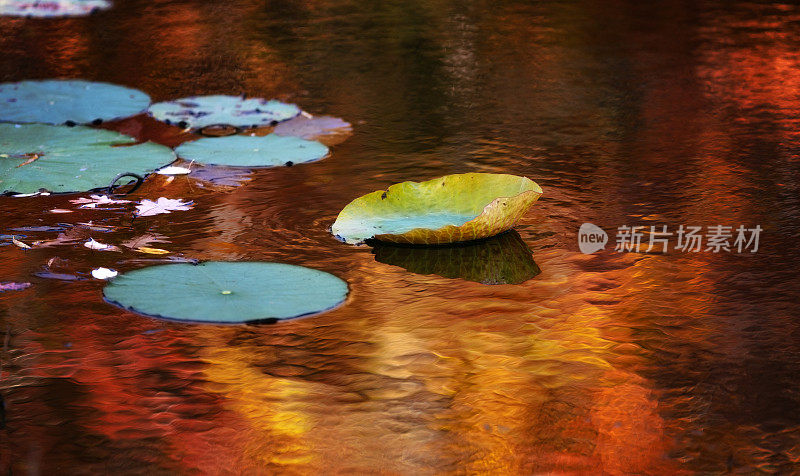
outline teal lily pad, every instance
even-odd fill
[[[375,242],[373,252],[376,261],[400,267],[414,273],[428,275],[433,274],[452,279],[458,278],[490,285],[501,284],[520,284],[538,275],[541,271],[534,261],[531,251],[516,231],[512,230],[500,235],[483,240],[468,242],[445,246],[401,246]]]
[[[87,15],[99,10],[110,8],[112,4],[106,0],[2,0],[0,3],[0,15],[9,16],[20,16],[44,18],[66,16],[78,16]]]
[[[157,120],[185,128],[197,129],[212,126],[233,126],[242,128],[270,126],[297,116],[301,111],[296,105],[284,103],[276,100],[268,100],[261,98],[246,98],[239,96],[212,95],[188,97],[176,100],[157,103],[150,106],[148,113]]]
[[[80,126],[72,128],[39,124],[0,124],[0,192],[11,193],[33,193],[43,190],[60,193],[87,191],[107,186],[119,174],[129,172],[141,175],[149,173],[175,160],[175,156],[172,150],[164,146],[152,143],[135,144],[136,139],[116,132]]]
[[[86,124],[124,118],[138,114],[144,111],[150,103],[150,96],[140,91],[112,84],[79,80],[44,80],[40,81],[25,81],[0,84],[0,122],[59,124]]]
[[[314,161],[321,159],[327,155],[329,150],[326,146],[318,142],[306,140],[295,137],[286,137],[273,134],[263,136],[249,136],[237,135],[218,138],[203,138],[180,145],[176,150],[177,155],[184,159],[208,165],[216,165],[250,167],[266,167],[288,165]]]
[[[113,279],[104,289],[104,297],[111,303],[144,315],[180,321],[218,323],[268,322],[319,313],[333,308],[345,301],[349,286],[342,280],[326,272],[288,264],[268,262],[206,262],[199,264],[184,263],[161,265],[144,268],[122,274]]]

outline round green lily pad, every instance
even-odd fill
[[[541,195],[542,191],[538,184],[525,177],[503,174],[467,173],[450,175],[423,182],[403,182],[355,199],[342,210],[331,228],[331,232],[339,239],[347,243],[358,244],[370,239],[399,243],[420,244],[444,244],[486,238],[511,229]]]
[[[268,262],[207,262],[198,264],[185,263],[161,265],[144,268],[122,274],[113,279],[103,290],[107,301],[135,312],[151,316],[182,321],[224,323],[266,322],[318,313],[334,308],[344,301],[348,292],[348,285],[342,280],[326,272],[288,264]]]
[[[135,115],[144,111],[150,103],[150,96],[140,91],[112,84],[79,80],[44,80],[40,81],[25,81],[0,84],[0,122],[59,124],[85,124],[123,118]]]
[[[79,126],[73,128],[38,124],[0,124],[0,193],[33,193],[43,190],[51,192],[82,192],[108,186],[112,180],[120,174],[128,172],[144,175],[175,160],[174,152],[167,147],[153,143],[134,144],[136,139],[116,132]]]
[[[195,141],[183,143],[176,150],[177,155],[184,159],[208,165],[243,166],[248,167],[264,167],[290,165],[318,160],[326,156],[329,151],[326,146],[318,142],[292,137],[270,134],[265,136],[249,136],[237,135],[218,138],[202,138]]]
[[[243,128],[269,126],[293,118],[302,112],[296,105],[284,103],[276,100],[268,100],[261,98],[245,98],[241,96],[211,95],[188,97],[176,100],[157,103],[150,106],[148,113],[157,120],[185,128],[197,129],[215,125],[225,125]]]
[[[0,3],[0,15],[13,16],[20,16],[44,18],[64,16],[76,16],[87,15],[99,10],[106,9],[111,7],[111,2],[104,0],[2,0]]]

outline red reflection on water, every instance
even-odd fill
[[[51,256],[63,257],[77,274],[101,265],[124,271],[145,265],[134,251],[106,255],[67,245],[28,251],[0,246],[0,275],[34,282],[28,291],[0,296],[8,345],[3,349],[0,386],[6,406],[0,462],[18,472],[82,467],[91,472],[163,472],[538,473],[678,474],[684,471],[789,470],[797,463],[792,381],[791,310],[778,300],[797,291],[771,272],[781,263],[707,254],[579,255],[573,237],[580,222],[593,220],[607,227],[640,224],[752,225],[774,209],[791,211],[792,202],[754,178],[762,169],[736,156],[752,139],[787,144],[795,132],[797,82],[795,45],[785,22],[750,20],[742,27],[759,30],[754,41],[716,30],[731,22],[725,17],[703,30],[685,3],[654,13],[622,2],[598,10],[582,5],[501,5],[485,12],[435,5],[290,4],[205,5],[157,3],[121,5],[104,17],[29,27],[42,37],[28,45],[16,19],[2,41],[9,80],[31,75],[29,58],[40,58],[36,72],[45,76],[84,76],[135,85],[162,99],[205,92],[287,95],[356,123],[355,135],[318,163],[252,172],[244,185],[205,189],[188,177],[152,177],[134,199],[164,196],[197,200],[193,211],[131,222],[129,215],[84,211],[59,218],[46,213],[72,197],[0,200],[4,228],[92,220],[118,227],[107,239],[114,242],[152,233],[170,240],[162,246],[190,258],[280,260],[324,269],[347,279],[352,292],[345,306],[325,314],[273,326],[193,327],[143,318],[102,303],[100,281],[65,283],[31,277]],[[340,208],[356,196],[397,181],[471,170],[523,173],[541,182],[546,194],[519,229],[543,273],[520,286],[489,286],[432,275],[419,275],[375,261],[369,250],[338,244],[326,230]],[[104,126],[173,146],[194,136],[139,116]],[[759,388],[767,383],[763,354],[778,361],[779,388]],[[771,279],[785,283],[770,295],[761,288]],[[25,239],[53,239],[55,234],[41,232]],[[93,37],[92,21],[109,28]],[[731,48],[726,37],[748,45]]]

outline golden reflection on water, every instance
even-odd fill
[[[199,327],[194,336],[204,344],[200,357],[210,365],[204,370],[207,390],[224,397],[224,407],[246,422],[240,451],[247,464],[276,470],[292,468],[306,475],[335,465],[358,473],[384,466],[403,473],[429,472],[432,468],[470,473],[523,474],[550,470],[589,472],[601,468],[612,475],[655,470],[675,472],[679,467],[662,459],[669,446],[653,385],[633,371],[647,362],[639,345],[624,343],[629,323],[616,321],[605,305],[586,302],[618,299],[628,288],[611,293],[590,291],[596,273],[581,273],[570,266],[522,288],[509,287],[491,297],[474,287],[474,295],[483,295],[483,306],[472,300],[460,306],[447,297],[454,286],[443,285],[439,296],[426,298],[424,305],[408,300],[409,290],[390,286],[375,291],[385,301],[401,303],[388,313],[384,306],[367,303],[360,314],[371,317],[352,319],[352,310],[334,310],[315,326],[307,321],[272,333]],[[532,307],[519,297],[532,294],[539,305]],[[563,261],[566,256],[550,255],[544,261]],[[557,309],[547,307],[554,298],[560,303]],[[471,319],[476,312],[489,318]]]

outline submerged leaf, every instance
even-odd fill
[[[342,119],[330,116],[309,116],[301,115],[289,120],[281,123],[276,126],[273,132],[278,135],[297,137],[309,140],[316,140],[324,142],[329,145],[341,142],[352,133],[352,125]]]
[[[83,273],[75,273],[68,260],[57,257],[54,257],[49,259],[47,263],[42,270],[34,273],[34,275],[41,278],[68,281],[73,281],[84,280]]]
[[[268,100],[261,98],[246,98],[239,96],[211,95],[205,96],[186,97],[181,99],[153,104],[148,110],[149,114],[158,120],[184,128],[196,129],[211,126],[257,127],[273,125],[276,123],[290,119],[301,113],[300,109],[296,105],[283,103],[276,100]]]
[[[42,18],[66,16],[81,16],[90,14],[98,10],[106,9],[111,7],[111,2],[107,0],[2,0],[0,3],[0,15],[34,17]]]
[[[235,187],[252,180],[252,173],[250,169],[239,167],[208,166],[193,169],[191,176],[192,179],[199,181],[199,186],[204,188],[206,183],[213,186],[230,187]]]
[[[124,118],[138,114],[144,111],[151,102],[148,95],[140,91],[112,84],[77,80],[29,80],[13,83],[0,83],[0,122],[59,124],[86,124]]]
[[[230,323],[279,320],[317,313],[336,307],[344,301],[348,292],[347,283],[329,273],[294,265],[265,262],[208,262],[199,264],[172,264],[149,267],[125,273],[119,276],[104,289],[105,298],[112,303],[141,314],[183,321]]]
[[[251,167],[264,167],[290,165],[322,159],[328,154],[328,148],[319,142],[305,140],[295,137],[285,137],[273,134],[265,136],[243,136],[239,135],[220,138],[204,138],[191,142],[187,142],[176,148],[176,152],[181,158],[208,165],[238,166]]]
[[[347,243],[356,244],[372,238],[381,241],[416,244],[442,244],[486,238],[511,229],[543,192],[536,183],[525,177],[504,174],[466,173],[446,176],[423,182],[405,182],[393,185],[387,189],[368,194],[354,200],[341,211],[331,229],[332,233],[339,239]]]
[[[484,240],[445,246],[426,247],[410,246],[399,246],[392,244],[375,243],[373,250],[376,261],[404,268],[413,273],[438,275],[448,278],[457,278],[487,284],[520,284],[538,275],[540,270],[534,261],[530,250],[516,231],[512,230],[497,236]]]
[[[159,234],[155,234],[147,233],[149,234],[140,235],[130,239],[122,242],[122,245],[128,248],[135,249],[149,245],[151,243],[164,243],[169,242],[165,236]]]
[[[136,140],[131,137],[111,131],[80,126],[71,128],[38,124],[15,125],[11,124],[0,124],[0,151],[7,156],[0,159],[0,192],[35,193],[43,189],[53,192],[78,192],[107,187],[114,178],[121,173],[128,172],[144,175],[175,160],[174,153],[167,147],[152,143],[134,144]],[[35,162],[25,164],[29,154],[39,155]]]
[[[0,292],[11,291],[23,290],[31,286],[31,283],[25,282],[0,282]]]
[[[47,270],[42,270],[44,271],[35,272],[34,276],[47,279],[52,279],[64,281],[75,281],[84,280],[84,277],[72,274],[64,273],[58,273]]]

